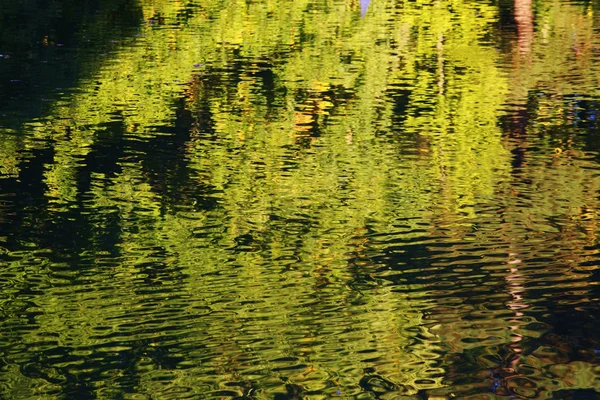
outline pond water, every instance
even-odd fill
[[[591,399],[600,397],[600,88],[600,4],[586,1],[481,0],[128,0],[88,1],[62,0],[0,1],[0,397],[8,399],[330,399],[432,399],[473,398]]]

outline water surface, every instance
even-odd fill
[[[248,399],[399,399],[486,398],[594,399],[600,391],[600,284],[598,230],[600,175],[600,10],[594,2],[516,0],[484,1],[192,0],[33,1],[21,3],[0,0],[0,279],[0,398]]]

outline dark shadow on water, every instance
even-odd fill
[[[0,0],[0,94],[0,127],[13,127],[26,119],[38,117],[43,113],[44,105],[75,87],[79,79],[93,74],[105,55],[115,48],[119,41],[134,34],[142,19],[141,9],[136,0],[77,1],[73,0],[43,0],[20,1]]]

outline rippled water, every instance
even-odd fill
[[[250,399],[427,399],[476,398],[592,399],[600,397],[600,247],[598,242],[600,203],[600,7],[597,2],[537,1],[272,0],[242,1],[212,0],[0,1],[0,398]]]

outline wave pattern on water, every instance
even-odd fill
[[[0,101],[0,398],[312,399],[595,398],[600,391],[598,199],[600,45],[597,6],[588,2],[470,1],[411,2],[399,0],[361,2],[326,0],[232,2],[228,1],[114,0],[97,9],[79,9],[68,1],[34,5],[26,25],[36,28],[13,43],[5,31],[27,15],[21,6],[0,9],[8,28],[0,28],[0,85],[9,95]],[[71,30],[58,29],[71,21]]]

